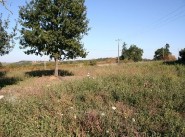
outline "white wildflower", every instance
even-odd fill
[[[0,99],[4,98],[4,96],[2,95],[0,95]]]
[[[90,73],[89,74],[88,72],[87,77],[90,77]]]
[[[116,107],[112,106],[112,109],[115,110],[116,110]]]
[[[62,117],[64,114],[60,113],[57,113],[58,115]]]
[[[105,116],[105,113],[101,113],[101,116]]]
[[[135,120],[136,119],[132,118],[132,122],[135,122]]]
[[[73,109],[73,107],[70,107],[70,109]]]
[[[109,133],[108,129],[106,132],[107,133]]]
[[[74,115],[74,119],[78,118],[76,117],[78,116]]]

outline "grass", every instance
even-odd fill
[[[5,94],[4,98],[0,100],[0,136],[4,137],[17,136],[29,137],[30,136],[50,136],[54,137],[67,136],[114,136],[156,136],[181,137],[185,136],[185,73],[185,69],[183,65],[167,65],[160,62],[150,62],[148,63],[136,63],[122,64],[118,66],[105,66],[101,67],[95,66],[73,67],[63,68],[75,75],[68,77],[82,76],[82,79],[63,80],[49,86],[45,85],[39,90],[40,94],[32,95],[32,96],[24,94],[24,96],[14,97],[14,93],[10,94]],[[6,74],[2,74],[11,77],[22,76],[22,80],[18,86],[28,86],[24,82],[39,79],[36,77],[29,76],[22,74],[18,74],[15,72],[9,72]],[[4,89],[13,87],[13,85],[4,88]],[[19,91],[20,93],[25,91]]]

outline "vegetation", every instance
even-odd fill
[[[25,75],[26,67],[22,72],[12,69],[2,75],[5,78],[11,77],[18,78],[23,81],[19,81],[9,86],[4,86],[2,90],[4,96],[4,98],[0,99],[0,136],[6,137],[7,136],[82,136],[162,136],[180,136],[178,137],[185,136],[185,99],[184,101],[185,93],[185,69],[183,65],[167,65],[160,62],[147,62],[143,63],[132,63],[125,65],[102,66],[100,67],[94,66],[72,67],[68,67],[68,71],[72,72],[75,75],[70,75],[61,81],[56,79],[55,83],[51,84],[49,76],[39,77]],[[49,81],[42,84],[41,80],[45,79]],[[3,92],[7,90],[8,92]]]
[[[182,61],[185,61],[185,48],[179,51],[180,60]]]
[[[163,48],[158,49],[155,51],[154,60],[166,60],[171,54],[170,49],[169,51],[170,45],[168,44],[166,44],[164,48],[162,47]]]
[[[86,8],[84,4],[84,0],[77,0],[79,1],[71,0],[59,0],[55,1],[51,0],[31,0],[26,6],[22,6],[19,11],[20,17],[20,23],[23,27],[21,31],[22,36],[20,40],[21,48],[25,49],[30,47],[30,49],[24,52],[27,54],[48,55],[55,60],[55,76],[58,76],[58,60],[65,59],[72,59],[78,57],[86,57],[87,53],[83,47],[83,44],[79,41],[82,39],[83,35],[87,34],[88,28],[88,21],[86,17]]]
[[[9,26],[9,21],[8,19],[3,21],[2,17],[2,13],[0,16],[0,56],[2,56],[9,53],[12,49],[14,47],[14,43],[13,39],[16,34],[15,31],[16,31],[16,27],[14,28],[12,33],[8,33],[8,31],[7,31],[9,27],[8,24]]]
[[[141,61],[142,60],[143,50],[139,48],[135,45],[131,45],[127,50],[126,43],[123,44],[121,59],[123,60],[127,59],[125,60],[131,60],[136,61],[134,62]]]

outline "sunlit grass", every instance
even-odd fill
[[[83,136],[181,136],[185,136],[185,76],[185,68],[181,65],[165,65],[161,62],[151,62],[149,63],[132,63],[108,66],[93,66],[71,67],[67,68],[67,66],[63,67],[65,71],[66,69],[75,75],[68,77],[82,76],[82,79],[63,80],[57,84],[43,87],[40,95],[25,96],[20,98],[16,98],[13,102],[9,100],[10,96],[5,95],[0,101],[0,136]],[[22,76],[23,82],[33,78],[24,76],[24,73],[20,74],[12,72],[9,72],[8,76]]]

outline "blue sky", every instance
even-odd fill
[[[83,39],[84,46],[89,52],[87,59],[101,58],[106,57],[116,57],[118,53],[117,52],[117,47],[118,43],[116,39],[121,39],[120,44],[120,49],[123,42],[126,42],[128,47],[132,44],[136,45],[144,50],[143,58],[147,58],[152,59],[155,51],[159,48],[163,47],[166,43],[170,43],[170,51],[178,58],[178,50],[185,48],[185,26],[184,28],[185,20],[185,0],[86,0],[87,12],[87,17],[89,20],[89,27],[91,28],[87,35]],[[19,43],[18,41],[13,51],[8,55],[0,57],[0,62],[14,62],[24,60],[48,60],[48,57],[42,57],[31,55],[27,55],[23,53],[23,50],[19,49]],[[7,5],[14,14],[10,16],[11,21],[11,25],[14,25],[14,21],[13,19],[18,17],[18,6],[24,5],[25,1],[23,0],[17,1],[11,0],[7,0],[8,4]],[[1,6],[0,5],[0,10],[6,17],[8,11]]]

